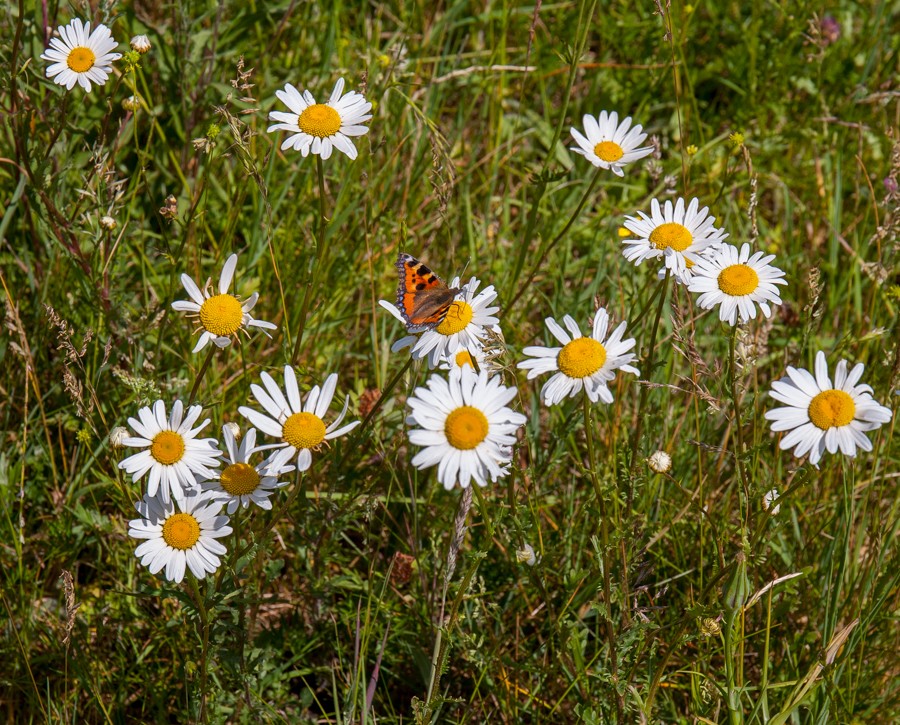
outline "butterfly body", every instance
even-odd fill
[[[399,281],[397,297],[397,307],[410,330],[414,331],[431,329],[439,325],[444,319],[460,289],[448,287],[428,266],[409,254],[400,253],[396,265],[399,275]]]

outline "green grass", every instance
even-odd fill
[[[68,92],[44,78],[44,29],[86,16],[86,5],[21,2],[1,14],[0,265],[6,320],[0,339],[0,629],[0,698],[7,722],[719,722],[862,723],[900,720],[897,474],[900,456],[892,422],[869,434],[875,449],[852,459],[827,454],[818,470],[780,450],[762,414],[773,406],[766,392],[788,365],[811,368],[816,351],[864,364],[876,400],[896,411],[900,361],[898,336],[900,193],[900,108],[896,95],[900,10],[896,3],[676,3],[662,15],[632,2],[444,3],[103,3],[91,19],[108,23],[123,53],[132,34],[147,33],[154,47],[129,74],[123,60],[105,87]],[[336,371],[352,415],[394,382],[368,426],[315,453],[311,470],[275,497],[275,515],[254,508],[234,518],[225,566],[197,586],[171,584],[140,566],[126,530],[143,489],[116,467],[129,452],[110,447],[108,433],[153,400],[187,400],[207,353],[191,354],[197,335],[170,303],[185,297],[178,277],[215,278],[230,253],[240,253],[236,291],[261,294],[255,313],[280,329],[216,353],[197,390],[213,434],[251,402],[250,384],[290,362],[301,329],[296,365],[302,391]],[[431,373],[389,347],[404,331],[376,302],[395,297],[397,251],[419,255],[445,278],[476,276],[500,291],[503,380],[520,391],[512,406],[528,415],[508,478],[475,492],[464,538],[453,545],[461,496],[410,465],[405,400]],[[617,233],[626,215],[677,195],[700,198],[731,236],[774,254],[789,283],[773,316],[732,330],[671,284],[660,308],[654,265],[629,265]],[[550,342],[542,319],[570,314],[584,327],[600,303],[637,339],[641,377],[618,375],[612,405],[593,405],[589,432],[579,397],[548,410],[516,364],[525,346]],[[276,92],[288,81],[325,99],[339,76],[376,105],[356,162],[337,154],[323,164],[325,194],[320,200],[315,159],[277,150],[283,135],[265,133]],[[584,113],[630,115],[658,140],[659,156],[629,166],[623,179],[604,172],[579,211],[594,168],[567,149]],[[672,453],[670,474],[654,475],[643,461],[658,448]],[[777,517],[764,512],[761,498],[772,487],[784,494]],[[526,541],[541,557],[533,568],[516,560]],[[820,30],[825,12],[841,25],[833,43]],[[144,100],[135,114],[120,105],[133,92]],[[408,578],[399,577],[400,555],[414,558]],[[119,225],[110,233],[98,224],[106,213]],[[767,583],[797,573],[750,602]],[[159,214],[171,194],[176,218]],[[193,143],[213,135],[208,153]]]

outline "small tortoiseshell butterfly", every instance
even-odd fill
[[[439,325],[444,319],[460,289],[450,288],[427,266],[409,254],[400,253],[396,265],[399,275],[399,281],[397,297],[397,306],[409,329],[415,331],[430,329]]]

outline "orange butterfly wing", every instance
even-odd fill
[[[410,329],[430,329],[440,324],[443,320],[460,290],[456,288],[450,288],[426,265],[407,253],[400,253],[396,265],[399,275],[399,281],[397,297],[397,306]]]

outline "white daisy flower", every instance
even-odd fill
[[[410,346],[413,359],[427,358],[429,367],[433,369],[443,361],[453,357],[461,350],[478,351],[492,335],[503,335],[496,314],[500,308],[490,304],[498,297],[494,285],[489,285],[476,295],[481,282],[473,276],[460,290],[442,322],[433,328],[426,329],[420,334],[406,335],[391,346],[392,353]],[[395,305],[385,300],[380,300],[379,304],[406,325],[406,321]],[[454,288],[459,286],[460,280],[457,276],[449,287]]]
[[[298,471],[305,471],[310,467],[312,460],[311,450],[316,449],[325,441],[334,439],[348,433],[361,422],[355,421],[338,428],[345,416],[349,405],[349,396],[336,420],[326,427],[323,419],[333,399],[337,382],[337,374],[328,375],[321,389],[315,385],[307,395],[306,402],[302,404],[294,369],[289,365],[284,368],[286,398],[271,376],[265,372],[260,375],[265,388],[252,383],[251,389],[256,399],[269,416],[245,406],[239,407],[239,413],[267,435],[281,439],[280,443],[263,446],[257,450],[273,448],[283,449],[269,461],[269,475],[278,475],[277,471],[296,455]]]
[[[570,333],[562,329],[552,317],[545,318],[545,323],[552,334],[564,346],[560,347],[531,346],[523,349],[523,353],[531,358],[518,363],[517,368],[528,370],[528,380],[549,372],[556,372],[542,387],[541,396],[545,405],[556,405],[568,397],[573,397],[583,388],[591,402],[602,401],[610,405],[614,400],[607,384],[615,378],[616,370],[639,375],[639,370],[629,364],[637,359],[630,351],[636,343],[634,338],[622,339],[626,328],[624,320],[607,338],[610,315],[601,307],[594,316],[591,337],[583,337],[579,327],[571,316],[565,315],[563,320]]]
[[[207,495],[197,495],[184,500],[163,502],[158,498],[147,494],[135,505],[140,517],[129,522],[129,536],[145,540],[135,549],[135,554],[153,575],[165,568],[165,579],[179,584],[183,580],[186,564],[196,578],[201,579],[217,570],[221,563],[219,556],[226,554],[226,547],[216,540],[233,532],[226,516],[220,514],[222,502]]]
[[[409,426],[419,426],[409,431],[409,439],[412,444],[423,447],[410,462],[419,469],[438,466],[437,477],[448,491],[458,483],[464,489],[473,481],[482,487],[507,474],[517,429],[526,422],[526,417],[505,406],[518,394],[516,388],[504,386],[498,376],[489,378],[487,370],[476,374],[466,365],[450,371],[448,380],[437,374],[431,375],[426,387],[418,387],[408,401],[411,412],[407,420]]]
[[[228,346],[239,331],[249,327],[259,328],[268,336],[266,329],[278,329],[273,323],[255,319],[249,314],[258,301],[259,294],[255,292],[242,303],[236,296],[228,293],[237,264],[238,255],[232,254],[225,262],[219,279],[218,294],[212,294],[211,279],[208,279],[202,291],[188,274],[181,274],[181,281],[191,300],[181,300],[172,303],[173,309],[189,313],[188,317],[197,318],[202,332],[193,352],[199,352],[211,341],[220,348]]]
[[[704,309],[710,309],[718,304],[720,320],[734,326],[737,321],[746,322],[756,317],[756,304],[767,319],[772,315],[770,304],[781,305],[781,299],[777,285],[787,285],[783,271],[769,264],[774,259],[774,255],[765,256],[763,252],[759,251],[750,256],[750,244],[744,243],[739,251],[735,246],[724,244],[702,256],[691,270],[692,275],[688,285],[689,292],[700,293],[697,304]]]
[[[701,254],[713,245],[721,243],[729,235],[714,226],[715,218],[709,215],[707,207],[699,208],[699,199],[693,198],[685,210],[685,199],[679,198],[673,206],[671,199],[666,201],[663,208],[655,198],[651,203],[651,215],[638,211],[639,218],[627,217],[623,226],[639,238],[623,239],[625,257],[637,265],[648,259],[663,258],[665,266],[679,281],[686,283],[690,281],[691,273],[690,268],[699,261]]]
[[[291,134],[281,143],[281,150],[292,148],[300,151],[304,158],[310,153],[321,156],[324,161],[329,158],[334,147],[356,160],[358,152],[350,138],[365,135],[369,129],[363,124],[373,118],[369,112],[373,105],[355,90],[343,95],[344,80],[339,78],[328,101],[319,105],[307,89],[302,94],[291,84],[286,84],[283,91],[276,91],[276,96],[291,109],[291,113],[276,111],[270,112],[269,119],[278,122],[268,127],[267,132],[285,130]]]
[[[642,132],[642,125],[636,125],[631,129],[632,118],[628,116],[619,123],[617,113],[602,111],[597,119],[587,114],[583,116],[584,135],[575,128],[571,128],[571,132],[578,146],[569,149],[583,156],[595,166],[610,170],[618,176],[624,177],[623,166],[646,156],[653,152],[653,147],[639,147],[648,135]]]
[[[278,476],[295,470],[293,466],[284,466],[272,469],[270,459],[262,460],[254,466],[250,462],[251,455],[256,452],[256,428],[250,428],[244,436],[239,445],[230,427],[227,423],[222,430],[229,463],[220,471],[216,477],[202,484],[202,489],[227,504],[227,512],[230,516],[240,507],[247,508],[251,502],[266,510],[272,510],[272,503],[269,498],[275,490],[288,485],[288,481],[279,481]]]
[[[218,466],[221,453],[215,446],[216,440],[212,438],[201,439],[196,436],[211,421],[207,419],[193,428],[202,411],[201,405],[191,406],[183,416],[183,403],[177,399],[172,407],[171,415],[167,420],[165,405],[162,400],[156,400],[152,409],[148,406],[138,410],[138,419],[128,418],[128,424],[139,435],[125,438],[122,442],[123,446],[147,449],[122,461],[118,466],[133,476],[135,483],[149,472],[147,494],[152,497],[158,495],[163,504],[168,504],[172,496],[180,501],[190,492],[197,492],[197,478],[206,479],[215,476],[214,468]]]
[[[91,82],[103,86],[108,79],[112,69],[112,62],[121,58],[121,54],[110,52],[117,47],[118,43],[112,39],[110,29],[101,23],[91,33],[91,22],[84,23],[75,17],[68,25],[58,27],[59,38],[50,38],[50,47],[39,57],[51,63],[46,70],[46,76],[70,91],[77,82],[87,92],[91,92]]]
[[[878,428],[892,419],[892,411],[873,400],[871,386],[858,384],[865,367],[861,362],[848,371],[848,361],[840,360],[835,371],[834,386],[829,377],[825,353],[819,350],[815,360],[815,376],[805,369],[787,367],[787,377],[773,383],[769,395],[787,406],[767,411],[764,417],[772,422],[772,431],[790,431],[781,441],[779,447],[783,450],[794,448],[793,454],[799,458],[809,453],[809,462],[816,467],[824,452],[834,453],[838,451],[855,458],[857,448],[866,451],[872,451],[872,444],[864,433]]]

